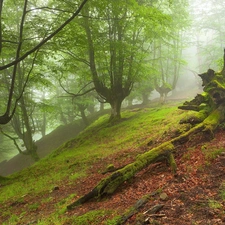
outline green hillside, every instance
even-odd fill
[[[180,119],[184,117],[189,113],[178,109],[176,104],[167,105],[145,108],[136,108],[123,111],[122,116],[123,118],[121,122],[114,124],[108,123],[108,115],[104,115],[93,123],[76,137],[65,143],[46,157],[30,167],[1,180],[0,193],[1,191],[0,200],[1,204],[0,215],[0,220],[1,224],[78,224],[117,224],[117,219],[121,212],[121,206],[124,210],[132,206],[129,202],[117,207],[107,203],[112,198],[107,196],[103,199],[97,205],[93,202],[85,204],[72,211],[67,211],[66,206],[79,197],[92,189],[101,179],[108,175],[103,173],[109,166],[119,168],[135,160],[136,156],[149,150],[163,141],[171,138],[186,127],[179,124]],[[126,191],[127,186],[131,188],[133,184],[132,180],[120,190]],[[165,172],[168,176],[172,176],[170,169],[165,165]],[[137,200],[131,198],[133,204]],[[146,188],[146,194],[151,189],[150,186],[148,191]]]

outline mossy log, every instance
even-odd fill
[[[67,209],[71,209],[93,198],[101,198],[102,196],[112,194],[121,184],[130,179],[138,172],[142,170],[144,168],[152,163],[167,159],[169,162],[171,155],[171,154],[174,150],[174,145],[170,142],[165,142],[165,143],[161,145],[158,147],[154,148],[147,152],[143,154],[139,155],[135,161],[116,171],[107,177],[101,180],[94,189],[87,194],[78,199],[78,200],[67,206]]]
[[[197,95],[191,102],[185,102],[183,106],[179,107],[181,109],[193,110],[198,113],[191,120],[195,119],[195,124],[192,128],[178,136],[138,156],[135,161],[116,171],[100,181],[91,191],[66,207],[67,209],[71,209],[93,198],[100,198],[106,195],[113,194],[116,189],[122,184],[133,177],[144,168],[153,163],[164,160],[166,159],[171,167],[173,172],[176,173],[176,163],[173,154],[177,150],[177,146],[184,143],[190,139],[194,134],[199,133],[205,136],[207,141],[214,137],[214,132],[220,123],[224,122],[225,102],[225,73],[216,73],[210,69],[205,73],[200,75],[203,81],[204,91],[201,95]],[[185,122],[190,122],[191,118]],[[225,60],[225,53],[224,58]]]

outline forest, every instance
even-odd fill
[[[124,1],[114,0],[62,0],[20,0],[16,1],[0,0],[0,182],[0,224],[39,224],[112,225],[129,224],[134,225],[155,224],[162,225],[221,224],[225,223],[225,82],[225,50],[223,13],[225,6],[222,0],[208,2],[201,0],[128,0]]]

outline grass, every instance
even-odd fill
[[[53,188],[59,185],[64,181],[68,181],[75,184],[76,180],[87,175],[86,171],[93,163],[103,159],[111,154],[128,150],[131,152],[152,140],[156,140],[165,135],[165,130],[174,130],[180,126],[179,121],[186,113],[177,109],[177,106],[165,106],[167,105],[154,108],[147,108],[131,110],[127,110],[122,113],[122,122],[113,125],[108,123],[108,115],[102,116],[76,137],[63,145],[50,154],[50,155],[36,163],[32,166],[10,176],[2,182],[0,199],[0,203],[12,202],[22,198],[27,195],[32,196],[40,196],[40,203],[34,203],[27,206],[31,210],[37,210],[43,202],[50,203],[54,200],[52,198],[42,199],[43,194],[51,192]],[[75,193],[56,205],[55,213],[51,214],[48,218],[39,219],[37,224],[52,224],[52,220],[56,224],[62,224],[66,219],[59,215],[64,211],[66,204],[77,194]],[[98,218],[109,212],[103,211],[91,211],[83,216],[71,218],[75,224],[98,224]],[[18,217],[13,215],[8,220],[9,224],[16,224]],[[112,221],[107,224],[114,224],[113,219]]]
[[[220,155],[222,154],[220,153],[224,153],[225,149],[223,148],[218,148],[212,147],[208,144],[206,144],[202,146],[201,149],[203,153],[205,156],[205,160],[206,160],[205,164],[208,165],[210,165],[212,161],[218,157]]]
[[[209,207],[213,209],[219,209],[223,207],[223,205],[219,202],[213,199],[209,199],[208,202]]]

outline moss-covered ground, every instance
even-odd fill
[[[107,196],[102,200],[89,202],[70,211],[66,211],[66,206],[92,189],[100,180],[109,174],[102,174],[109,166],[119,168],[133,161],[139,155],[183,132],[188,127],[179,124],[180,119],[188,116],[188,112],[177,109],[178,103],[172,103],[163,105],[153,105],[148,107],[128,109],[122,112],[122,121],[115,124],[108,124],[108,115],[102,116],[88,127],[76,137],[65,143],[49,155],[30,167],[7,177],[7,179],[0,178],[0,224],[71,224],[82,225],[117,224],[118,218],[139,199],[144,195],[157,191],[157,193],[165,192],[169,197],[163,201],[165,205],[162,212],[165,216],[151,218],[152,224],[219,224],[224,220],[225,177],[222,173],[225,147],[225,133],[222,129],[215,135],[215,139],[209,143],[203,142],[198,135],[187,143],[179,147],[179,151],[175,156],[178,171],[175,177],[166,163],[155,163],[137,174],[132,180],[127,181],[111,196]],[[129,219],[128,224],[136,224],[135,220],[140,217],[142,212],[161,202],[159,194],[155,194],[139,212]]]

